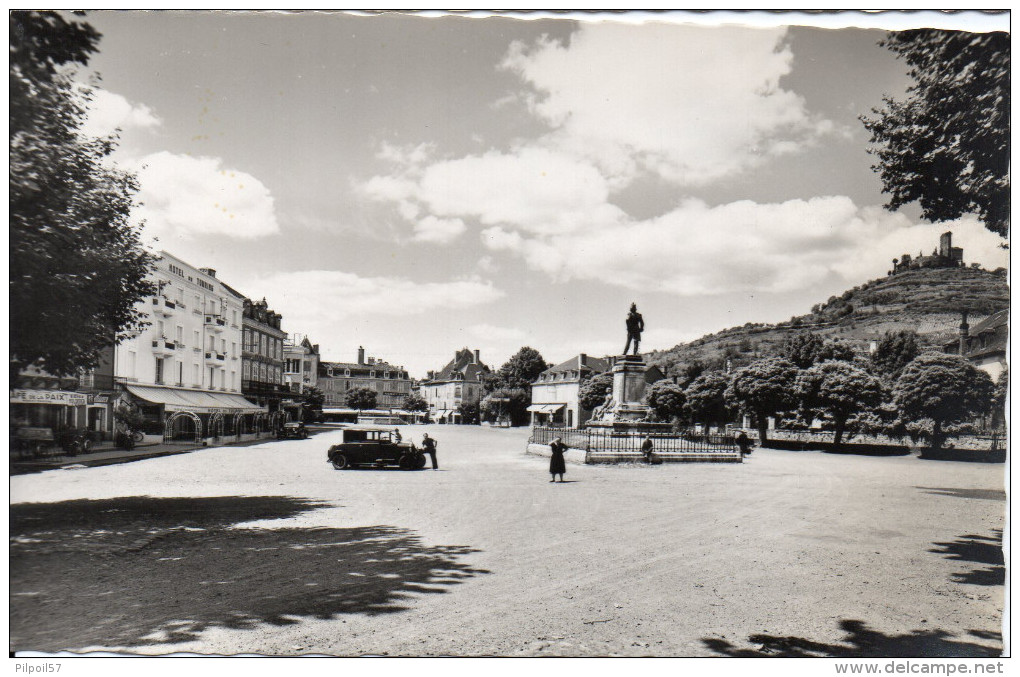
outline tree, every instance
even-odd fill
[[[881,376],[895,380],[900,374],[905,366],[915,359],[920,353],[920,346],[917,333],[909,330],[894,332],[887,332],[877,344],[875,349],[870,358],[873,371]]]
[[[702,421],[709,425],[714,424],[721,424],[729,418],[729,412],[726,401],[725,394],[728,384],[728,380],[724,372],[705,372],[692,381],[685,390],[686,407],[695,421]]]
[[[480,404],[480,409],[487,420],[495,422],[500,420],[509,419],[512,425],[516,426],[526,424],[529,418],[527,408],[531,403],[531,396],[529,391],[519,388],[500,388],[490,393],[483,398]]]
[[[952,220],[970,212],[978,214],[988,229],[1005,237],[1009,231],[1010,91],[1010,35],[1001,31],[981,34],[932,29],[920,29],[889,33],[881,43],[908,63],[913,83],[904,102],[886,98],[884,108],[872,110],[876,117],[860,119],[871,134],[871,151],[880,161],[872,168],[880,173],[885,192],[891,195],[886,207],[891,211],[917,200],[924,218],[933,221]]]
[[[145,323],[135,304],[156,291],[146,278],[154,257],[141,246],[139,231],[128,220],[137,186],[133,176],[109,166],[107,159],[115,147],[113,138],[91,139],[80,133],[89,91],[73,81],[74,68],[86,65],[101,36],[87,23],[64,20],[58,13],[19,11],[10,12],[10,172],[9,225],[11,377],[32,363],[55,375],[71,375],[98,364],[102,351]]]
[[[931,431],[925,435],[929,439],[932,449],[939,449],[943,443],[947,426],[962,423],[988,412],[992,403],[994,392],[994,385],[989,376],[976,368],[965,359],[956,355],[937,353],[924,353],[908,364],[896,382],[894,390],[894,399],[902,419],[909,422],[918,422],[924,419],[931,420]]]
[[[479,424],[480,407],[479,404],[472,402],[463,402],[458,408],[462,424]]]
[[[797,367],[791,361],[781,358],[764,358],[754,362],[734,373],[725,394],[726,399],[754,418],[758,431],[760,443],[764,445],[767,441],[767,418],[790,408],[795,404],[794,389],[798,373]]]
[[[1008,368],[1005,368],[999,375],[996,380],[991,403],[991,422],[993,427],[997,427],[1004,423],[1008,394]]]
[[[351,408],[361,410],[371,409],[375,408],[377,401],[377,394],[375,390],[367,387],[356,387],[346,392],[345,399],[345,404]]]
[[[671,421],[677,419],[684,413],[685,395],[684,390],[678,385],[666,378],[651,385],[646,395],[646,401],[650,409],[651,414],[659,421]]]
[[[588,379],[579,387],[579,405],[586,410],[591,411],[604,403],[607,389],[611,390],[613,386],[613,376],[612,372],[604,372]]]
[[[881,382],[869,373],[846,361],[831,360],[816,365],[800,373],[797,382],[797,391],[804,407],[813,412],[823,413],[831,417],[834,427],[834,445],[840,448],[848,420],[853,416],[873,410],[883,403],[884,393]]]
[[[412,393],[405,397],[401,408],[407,411],[428,411],[428,406],[426,400],[419,395]]]
[[[787,338],[780,350],[780,355],[802,369],[806,369],[817,363],[827,360],[839,360],[852,361],[854,357],[854,352],[851,346],[839,340],[826,340],[821,336],[812,332],[802,332]]]
[[[323,420],[322,408],[325,401],[325,395],[321,390],[315,387],[307,387],[297,398],[301,403],[302,421],[306,422],[319,421]]]
[[[518,352],[508,359],[495,374],[493,379],[487,380],[486,385],[491,391],[497,388],[526,389],[530,392],[530,387],[540,374],[550,366],[536,349],[528,347],[522,347]]]

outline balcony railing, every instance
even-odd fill
[[[224,362],[226,358],[225,354],[214,351],[207,351],[205,354],[205,360],[209,363],[214,366],[222,367]]]
[[[153,311],[164,316],[169,317],[175,314],[177,310],[177,303],[162,296],[157,296],[152,299]]]
[[[205,314],[205,325],[215,331],[221,331],[225,328],[227,323],[225,318],[214,314]]]
[[[152,341],[152,345],[153,353],[166,355],[174,353],[176,346],[175,342],[165,339],[157,339]]]

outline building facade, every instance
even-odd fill
[[[288,335],[281,328],[282,315],[269,309],[265,298],[256,303],[244,297],[242,316],[242,363],[241,390],[246,399],[266,407],[271,412],[280,410],[281,400],[290,392],[284,381],[284,343]]]
[[[607,371],[612,367],[611,360],[604,358],[593,358],[583,353],[543,371],[532,385],[532,404],[529,408],[532,425],[561,425],[571,428],[580,427],[591,417],[592,411],[581,406],[579,399],[579,391],[582,384],[592,377]]]
[[[112,371],[115,383],[150,420],[161,421],[170,438],[215,436],[245,425],[239,416],[263,414],[263,410],[241,396],[243,304],[233,291],[216,278],[216,270],[196,268],[166,252],[161,252],[152,275],[158,293],[138,304],[138,309],[148,316],[148,325],[115,347]]]
[[[376,393],[376,410],[398,410],[402,408],[406,398],[411,392],[411,380],[403,366],[396,366],[373,357],[366,357],[364,347],[358,347],[357,362],[320,362],[318,370],[318,385],[324,396],[324,409],[345,409],[347,392],[356,388],[368,388]]]
[[[284,366],[283,381],[292,394],[303,394],[309,389],[318,387],[319,345],[311,343],[307,336],[300,334],[294,334],[289,338],[284,340],[283,347]]]
[[[989,374],[993,381],[997,380],[1007,367],[1008,329],[1009,311],[1003,310],[989,316],[981,321],[972,328],[969,326],[967,313],[963,313],[958,339],[945,345],[944,352],[962,355],[976,367]]]
[[[454,358],[438,372],[429,371],[428,378],[419,384],[419,393],[428,405],[429,417],[434,421],[442,423],[461,423],[460,407],[464,405],[478,405],[483,397],[483,377],[491,371],[480,359],[480,351],[464,348],[455,353]]]

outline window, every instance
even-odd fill
[[[200,333],[197,329],[193,333],[193,347],[197,348],[201,348]]]
[[[214,387],[215,378],[214,380],[215,370],[212,366],[209,369],[209,389],[215,388]]]
[[[193,387],[201,387],[201,380],[200,373],[199,369],[200,369],[198,364],[193,364]]]
[[[157,336],[161,338],[165,338],[165,326],[163,320],[157,320]]]
[[[243,380],[250,380],[251,376],[251,363],[245,360],[242,366]]]
[[[236,380],[236,371],[232,370],[231,372],[230,387],[233,391],[237,389]]]
[[[179,345],[183,343],[183,327],[180,325],[176,325],[176,341]]]
[[[159,384],[163,383],[164,373],[164,360],[158,357],[155,362],[155,383]]]
[[[237,323],[237,311],[235,308],[232,312],[232,321],[235,326]]]
[[[236,357],[237,352],[236,351],[236,342],[232,342],[231,345],[231,357]]]
[[[178,361],[177,366],[178,364],[177,385],[183,386],[183,362]]]
[[[220,352],[224,354],[226,353],[226,343],[225,339],[221,339],[221,348]]]
[[[137,353],[131,350],[128,354],[128,376],[133,379],[136,375],[136,363]]]

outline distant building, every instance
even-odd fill
[[[460,406],[467,404],[479,404],[483,395],[483,377],[491,371],[480,359],[480,351],[463,348],[455,353],[454,358],[438,372],[430,371],[427,378],[419,386],[419,393],[428,405],[429,416],[434,421],[442,423],[460,423]]]
[[[893,266],[890,275],[910,270],[925,268],[941,268],[964,267],[963,248],[952,246],[952,233],[948,231],[940,236],[938,249],[933,251],[930,256],[925,256],[919,252],[917,258],[912,258],[910,254],[903,254],[900,258],[892,260]]]
[[[318,386],[324,396],[323,409],[346,409],[346,396],[348,391],[357,388],[367,388],[376,392],[376,410],[396,410],[401,409],[407,396],[411,393],[411,380],[403,366],[396,366],[372,357],[366,357],[364,348],[359,346],[357,362],[320,362],[318,369]]]
[[[244,297],[243,304],[242,382],[242,392],[246,398],[273,411],[279,410],[285,391],[289,391],[284,382],[284,345],[287,335],[281,328],[282,315],[269,309],[265,297],[258,303]]]
[[[1006,354],[1008,343],[1008,310],[1002,310],[984,319],[971,329],[968,323],[968,313],[963,313],[958,339],[944,345],[944,352],[962,355],[978,368],[987,373],[995,381],[1006,368]]]
[[[311,388],[317,387],[319,361],[319,345],[311,343],[307,336],[300,334],[295,334],[290,338],[284,340],[283,348],[284,362],[284,371],[283,375],[284,383],[293,394],[303,394]]]

